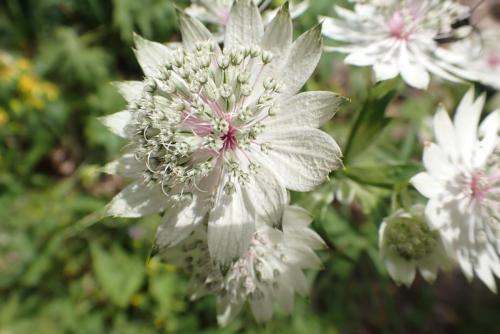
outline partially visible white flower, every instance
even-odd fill
[[[398,284],[403,284],[409,287],[415,279],[417,269],[424,279],[429,283],[433,283],[437,276],[439,269],[446,270],[450,269],[451,262],[445,251],[440,237],[438,233],[430,230],[425,221],[424,212],[423,207],[415,206],[408,212],[401,209],[392,214],[390,217],[385,218],[379,229],[379,245],[381,256],[384,260],[387,269],[391,277]]]
[[[223,28],[226,26],[234,0],[192,0],[192,5],[186,9],[186,13],[204,22],[215,24]],[[271,2],[270,0],[251,0],[259,7],[259,11],[263,12],[263,17],[265,22],[270,22],[274,17],[278,11],[278,9],[274,10],[267,10],[267,9]],[[290,10],[292,19],[302,15],[307,9],[309,5],[309,0],[305,0],[300,2],[292,2],[290,5]]]
[[[418,174],[412,178],[411,182],[421,194],[429,199],[426,208],[426,216],[430,227],[440,233],[446,250],[450,256],[456,259],[465,275],[471,280],[476,274],[492,291],[496,291],[494,276],[500,277],[500,142],[499,134],[500,126],[500,110],[493,112],[485,118],[478,130],[478,125],[485,100],[485,95],[475,100],[472,88],[464,97],[457,110],[453,124],[445,109],[441,108],[434,117],[434,132],[437,143],[429,143],[425,146],[423,161],[426,171]]]
[[[497,27],[480,32],[472,38],[465,39],[452,44],[449,49],[441,49],[436,54],[447,62],[455,64],[459,68],[465,68],[469,72],[473,72],[478,81],[495,89],[500,90],[500,32]]]
[[[161,248],[173,246],[189,235],[208,216],[208,243],[211,257],[222,266],[228,266],[247,250],[254,232],[256,220],[266,222],[271,226],[279,224],[287,198],[287,190],[310,191],[325,181],[331,171],[341,166],[341,153],[337,144],[329,135],[317,129],[332,117],[342,99],[332,92],[309,92],[297,94],[316,68],[322,53],[321,29],[318,25],[292,42],[292,23],[288,9],[284,6],[265,30],[258,7],[249,0],[237,0],[232,8],[225,35],[224,50],[220,49],[210,32],[196,19],[181,13],[179,19],[183,42],[182,47],[174,50],[136,36],[136,55],[146,77],[144,81],[119,83],[118,88],[128,102],[128,109],[103,118],[103,122],[115,133],[129,140],[125,155],[107,167],[108,171],[135,180],[108,204],[108,214],[123,217],[138,217],[164,211],[164,218],[157,235],[156,246]]]
[[[292,0],[289,5],[290,7],[290,11],[292,19],[298,18],[300,16],[305,12],[306,12],[309,7],[309,4],[310,0],[301,0],[303,1],[296,0]],[[274,18],[277,13],[279,9],[277,8],[272,10],[268,9],[263,11],[263,17],[265,22],[269,22]],[[266,2],[270,3],[270,0]]]
[[[475,26],[482,30],[495,28],[498,29],[500,28],[500,21],[498,18],[498,13],[500,9],[500,3],[496,0],[482,0],[478,1],[468,0],[467,3],[473,3],[475,8],[472,17],[472,22],[474,22]]]
[[[348,0],[349,2],[361,4],[369,4],[380,7],[388,7],[392,6],[398,2],[402,1],[400,0]]]
[[[287,206],[284,212],[282,226],[282,231],[271,228],[265,224],[257,222],[257,230],[253,233],[250,247],[240,258],[229,267],[227,272],[223,272],[211,261],[206,242],[206,226],[202,225],[197,228],[190,237],[177,246],[159,254],[164,262],[175,264],[185,271],[191,278],[190,283],[192,298],[196,299],[208,294],[216,294],[218,320],[221,325],[228,325],[248,302],[255,319],[260,323],[268,321],[272,318],[274,304],[278,304],[289,315],[293,310],[295,293],[305,297],[309,291],[308,283],[303,273],[303,269],[321,269],[321,262],[314,251],[325,247],[325,243],[313,230],[308,227],[312,220],[308,212],[298,206]]]
[[[337,47],[333,47],[328,49],[348,54],[345,59],[346,63],[357,66],[372,66],[377,81],[388,80],[400,75],[407,84],[416,88],[426,89],[430,81],[430,73],[451,81],[458,82],[460,78],[475,79],[474,74],[457,67],[434,55],[439,46],[435,39],[440,33],[450,28],[451,23],[469,12],[468,8],[450,0],[408,0],[406,1],[357,1],[352,11],[341,7],[336,7],[338,18],[324,18],[324,35],[342,44]]]

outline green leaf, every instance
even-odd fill
[[[119,247],[114,245],[109,253],[96,244],[92,244],[91,249],[93,264],[93,268],[98,282],[112,302],[121,307],[126,307],[129,303],[134,293],[138,291],[142,284],[145,276],[145,270],[144,263],[139,257],[131,256],[126,253]]]
[[[172,29],[177,25],[174,16],[174,9],[170,1],[156,0],[144,0],[140,1],[134,0],[113,0],[113,26],[119,30],[121,36],[123,40],[131,41],[134,30],[144,36],[151,37],[155,31],[168,31]]]
[[[394,188],[395,185],[407,182],[411,177],[419,172],[421,168],[419,164],[407,163],[409,164],[394,164],[388,165],[366,166],[347,166],[341,173],[351,179],[361,184],[384,188]]]
[[[2,308],[0,308],[0,328],[5,326],[11,322],[15,322],[14,321],[16,317],[16,314],[18,314],[21,307],[21,303],[19,295],[15,294],[15,295],[8,299],[3,301],[2,304]]]
[[[184,283],[180,281],[178,276],[173,273],[163,272],[158,272],[153,275],[150,278],[149,290],[150,294],[157,303],[156,314],[160,317],[165,319],[174,318],[177,313],[185,310],[184,294],[186,293],[186,287]]]
[[[358,155],[373,144],[382,131],[390,123],[390,118],[385,116],[386,109],[396,93],[396,86],[400,82],[396,79],[376,85],[370,92],[367,99],[361,108],[355,120],[348,138],[344,151],[344,163],[346,166]]]
[[[35,257],[33,262],[30,265],[28,269],[24,274],[22,278],[23,283],[29,286],[34,286],[38,284],[42,281],[43,276],[47,274],[54,262],[54,255],[57,251],[63,247],[63,240],[60,235],[56,235],[54,238],[47,242],[46,247],[42,250],[40,250],[38,256]]]

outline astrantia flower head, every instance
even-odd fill
[[[346,63],[358,66],[372,66],[377,80],[385,80],[393,78],[399,74],[407,84],[420,89],[425,89],[429,83],[431,73],[451,81],[459,81],[459,76],[469,79],[473,79],[474,75],[434,55],[439,46],[435,38],[444,31],[448,31],[453,22],[467,14],[469,9],[454,1],[430,0],[419,0],[393,1],[356,1],[353,11],[340,7],[336,7],[338,18],[325,18],[324,35],[343,44],[330,49],[349,54],[345,59]]]
[[[192,5],[186,9],[186,13],[198,19],[203,22],[211,23],[223,27],[227,24],[228,20],[234,0],[192,0]],[[265,22],[269,22],[274,17],[277,12],[276,10],[266,10],[272,1],[269,0],[252,0],[259,9],[263,13]],[[305,11],[306,11],[309,5],[307,0],[295,3],[293,1],[290,9],[292,18],[298,17]]]
[[[257,224],[257,230],[253,233],[249,247],[236,262],[229,267],[227,273],[221,272],[218,266],[214,266],[210,259],[206,242],[206,226],[201,225],[186,239],[179,245],[160,254],[165,262],[176,264],[190,275],[191,281],[192,298],[199,298],[207,294],[214,294],[217,298],[218,322],[223,325],[228,324],[241,310],[244,305],[248,303],[256,320],[260,322],[268,321],[272,316],[275,302],[287,313],[292,313],[295,293],[304,296],[308,294],[308,284],[302,269],[317,269],[321,268],[321,263],[314,251],[325,247],[323,240],[312,230],[308,226],[311,222],[311,217],[305,210],[295,206],[287,206],[284,212],[282,224],[282,231],[270,228],[265,224]]]
[[[390,276],[399,284],[411,285],[415,278],[417,269],[419,270],[423,278],[430,283],[435,280],[439,269],[448,270],[451,263],[443,247],[441,239],[438,233],[430,230],[425,221],[424,214],[424,208],[419,206],[413,206],[409,212],[400,209],[384,220],[379,229],[379,246],[381,255],[384,260]]]
[[[265,30],[258,7],[249,0],[237,0],[228,20],[223,51],[207,29],[195,19],[180,12],[180,24],[183,40],[182,46],[175,50],[136,36],[136,55],[145,75],[144,81],[120,83],[118,87],[128,102],[128,110],[107,117],[103,120],[112,130],[130,141],[125,156],[108,166],[108,171],[133,178],[134,182],[114,198],[108,207],[108,214],[123,217],[135,217],[165,211],[163,224],[159,229],[155,247],[160,249],[177,244],[207,217],[208,221],[208,244],[211,256],[221,265],[227,267],[248,249],[255,229],[255,221],[262,221],[278,229],[287,199],[286,188],[297,191],[309,191],[325,181],[331,171],[341,165],[339,147],[331,137],[317,128],[332,117],[341,99],[329,92],[297,93],[315,69],[321,55],[321,30],[319,26],[307,32],[292,43],[292,24],[288,9],[285,5]]]
[[[423,160],[426,171],[414,176],[411,181],[418,191],[429,199],[426,208],[426,216],[431,229],[439,231],[448,254],[456,259],[466,276],[470,279],[476,274],[491,290],[496,291],[494,276],[500,277],[500,153],[499,149],[500,109],[487,116],[478,128],[478,124],[485,99],[484,95],[475,100],[473,89],[465,95],[458,108],[453,123],[444,109],[440,109],[434,117],[434,131],[437,143],[426,144]]]

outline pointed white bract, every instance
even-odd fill
[[[283,311],[290,314],[293,310],[295,293],[305,297],[310,289],[303,272],[304,269],[319,269],[322,263],[314,251],[325,247],[323,240],[309,226],[312,217],[302,208],[294,206],[286,206],[282,222],[282,231],[271,228],[263,222],[256,221],[256,230],[252,233],[249,247],[238,260],[222,270],[210,260],[209,246],[206,242],[207,238],[207,229],[205,225],[199,225],[188,238],[174,248],[161,252],[160,256],[165,262],[175,264],[189,275],[192,298],[196,299],[208,294],[214,294],[217,298],[217,306],[218,320],[221,325],[226,325],[238,314],[245,304],[249,305],[256,320],[260,323],[267,321],[272,317],[274,304],[278,304]]]
[[[424,208],[420,206],[413,206],[409,212],[400,209],[384,220],[379,229],[379,246],[380,252],[390,276],[398,284],[403,284],[409,287],[414,280],[418,269],[423,278],[430,283],[434,282],[437,276],[439,270],[448,270],[451,266],[451,262],[444,249],[441,238],[437,232],[430,230],[425,221],[424,212]]]
[[[311,92],[297,94],[315,69],[322,52],[321,30],[319,26],[307,32],[293,42],[291,17],[287,7],[283,7],[266,27],[255,3],[250,0],[237,0],[232,8],[226,28],[224,49],[220,48],[211,34],[199,21],[183,13],[178,14],[183,41],[181,46],[174,50],[163,45],[135,36],[136,54],[145,75],[145,81],[116,84],[128,103],[128,110],[103,118],[103,122],[115,133],[129,140],[125,155],[106,167],[106,171],[134,179],[133,183],[108,204],[108,214],[121,217],[137,217],[164,211],[164,220],[159,228],[155,248],[160,249],[175,246],[191,233],[202,221],[207,220],[208,227],[207,236],[211,259],[224,269],[246,253],[256,230],[255,221],[263,222],[270,228],[280,228],[284,208],[288,201],[287,189],[298,191],[310,191],[325,181],[331,171],[341,166],[341,152],[335,141],[327,134],[317,129],[333,116],[342,98],[330,92]]]
[[[418,174],[412,178],[411,182],[419,192],[429,200],[426,207],[426,215],[430,228],[439,232],[442,238],[446,251],[457,261],[467,278],[479,277],[491,290],[496,291],[495,276],[500,277],[500,142],[499,134],[500,126],[500,110],[494,111],[486,117],[479,127],[478,126],[485,99],[484,95],[475,100],[472,88],[462,100],[452,122],[445,109],[439,109],[434,118],[434,132],[437,143],[428,143],[424,149],[423,161],[426,171]]]
[[[217,25],[222,29],[226,26],[234,0],[192,0],[191,6],[186,9],[186,13],[200,20],[201,21]],[[270,22],[276,14],[278,10],[268,10],[268,6],[272,3],[268,0],[252,0],[262,13],[265,22]],[[307,10],[309,6],[309,0],[304,0],[302,1],[292,1],[290,5],[291,17],[295,18],[299,16]]]
[[[384,0],[377,1],[356,1],[352,11],[341,7],[336,7],[337,18],[324,18],[324,35],[340,43],[340,45],[328,49],[346,54],[345,63],[357,66],[372,66],[377,81],[381,81],[391,79],[399,75],[409,85],[419,89],[426,89],[430,81],[430,73],[445,79],[456,82],[464,78],[474,80],[476,77],[473,71],[468,71],[435,54],[440,48],[437,38],[444,32],[448,32],[454,21],[468,14],[469,9],[452,0],[408,0],[404,1]]]
[[[437,55],[447,62],[454,64],[459,68],[465,68],[469,72],[473,72],[479,82],[499,90],[500,88],[500,31],[496,28],[492,28],[487,30],[481,31],[476,34],[471,38],[465,39],[451,45],[449,50],[445,49],[440,49]]]

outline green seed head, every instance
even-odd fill
[[[428,228],[423,219],[423,217],[417,216],[410,216],[405,213],[400,212],[386,219],[386,228],[384,234],[384,245],[403,258],[409,261],[414,260],[418,260],[430,254],[436,249],[438,238],[436,233]]]

